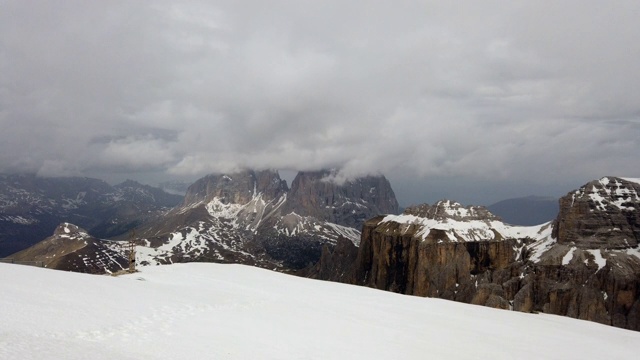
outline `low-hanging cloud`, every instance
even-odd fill
[[[4,1],[0,21],[0,172],[28,171],[51,175],[139,171],[192,176],[241,168],[307,170],[342,168],[342,178],[380,172],[397,177],[464,177],[472,179],[525,181],[543,184],[582,181],[608,174],[630,175],[640,167],[640,107],[636,90],[640,80],[640,45],[638,41],[640,4],[632,0],[605,4],[595,1],[462,2],[278,1],[156,2]]]

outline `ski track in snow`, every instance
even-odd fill
[[[496,359],[630,359],[636,357],[640,333],[558,316],[512,312],[440,300],[401,295],[362,287],[305,279],[247,266],[193,263],[142,268],[140,273],[117,277],[80,274],[0,263],[0,359],[205,359],[476,359],[481,356]]]

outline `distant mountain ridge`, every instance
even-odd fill
[[[558,215],[559,209],[558,199],[553,197],[531,196],[516,198],[503,200],[487,206],[487,210],[500,217],[507,223],[515,225],[525,225],[529,226],[541,224],[552,220]]]
[[[179,181],[165,181],[158,184],[157,187],[163,190],[168,193],[178,195],[184,196],[188,188],[193,182]]]
[[[145,221],[175,206],[182,200],[182,196],[172,195],[161,190],[129,180],[114,186],[97,179],[77,177],[45,178],[32,175],[0,175],[0,258],[23,249],[49,236],[61,222],[72,222],[87,229],[95,236],[106,238],[115,236],[126,232]]]
[[[339,184],[327,180],[329,171],[301,172],[296,176],[290,190],[276,171],[268,170],[260,171],[246,170],[230,174],[212,174],[199,179],[189,187],[182,203],[158,217],[148,220],[136,228],[139,243],[137,260],[140,265],[193,261],[233,262],[279,269],[284,271],[300,269],[315,263],[320,257],[323,245],[333,246],[341,239],[357,244],[360,239],[360,228],[365,220],[382,211],[396,213],[398,207],[393,190],[384,176],[369,176],[352,180]],[[104,269],[110,271],[117,270],[123,260],[114,258],[114,262]],[[123,249],[119,258],[124,258],[126,254]],[[89,242],[101,240],[92,237]]]

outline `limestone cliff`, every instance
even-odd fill
[[[515,295],[512,283],[505,289],[501,286],[494,286],[493,280],[506,282],[514,276],[520,275],[519,268],[523,263],[521,257],[522,249],[529,243],[548,234],[549,226],[539,226],[534,228],[512,227],[504,224],[482,207],[466,207],[450,201],[441,201],[433,206],[423,205],[406,209],[403,215],[376,217],[366,222],[363,228],[360,246],[351,281],[355,283],[412,295],[435,297],[509,309],[508,294]]]

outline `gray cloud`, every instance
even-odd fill
[[[481,2],[275,1],[166,2],[4,1],[0,19],[0,172],[31,171],[46,175],[119,173],[193,177],[211,172],[228,171],[242,167],[308,170],[339,166],[345,176],[382,172],[402,185],[401,196],[432,201],[443,195],[486,202],[517,191],[498,191],[509,183],[522,183],[520,190],[565,192],[593,178],[611,174],[635,176],[640,164],[640,103],[636,100],[640,81],[639,2],[632,0],[604,4],[598,1],[526,2],[486,1]]]

